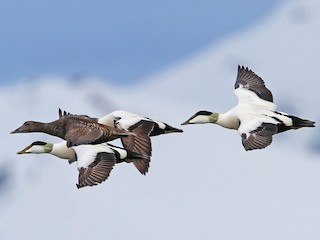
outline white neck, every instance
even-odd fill
[[[66,141],[64,141],[59,143],[53,144],[53,146],[52,151],[49,153],[56,156],[60,158],[72,160],[76,160],[76,155],[74,150],[72,149],[74,148],[68,148],[66,144]]]
[[[225,113],[220,113],[218,119],[216,123],[221,126],[226,128],[233,129],[237,130],[239,127],[239,119],[230,111]]]

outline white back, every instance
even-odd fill
[[[96,157],[99,152],[103,152],[114,153],[113,151],[107,144],[103,143],[104,144],[90,145],[84,145],[74,146],[73,148],[75,151],[77,155],[77,165],[78,169],[82,168],[82,167],[86,168],[92,163],[95,161]]]

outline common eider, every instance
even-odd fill
[[[98,122],[104,124],[108,126],[118,128],[116,129],[121,129],[128,130],[138,124],[145,121],[154,123],[154,127],[150,133],[150,136],[155,136],[163,134],[178,132],[184,132],[182,131],[184,130],[173,127],[168,124],[161,121],[150,119],[152,118],[145,117],[138,114],[123,110],[116,110],[100,118],[99,118]]]
[[[238,130],[239,133],[242,139],[242,143],[246,151],[247,150],[262,149],[271,144],[273,135],[292,129],[298,129],[304,127],[315,127],[315,122],[287,114],[287,113],[276,111],[276,106],[273,102],[273,96],[270,90],[265,85],[263,80],[251,70],[247,68],[238,66],[238,73],[235,85],[234,93],[238,99],[238,105],[225,113],[221,113],[206,111],[199,111],[181,125],[192,124],[214,123],[226,128]]]
[[[76,161],[79,172],[77,187],[79,188],[87,186],[93,186],[103,182],[108,178],[113,167],[116,163],[127,162],[127,163],[136,162],[140,165],[149,165],[150,157],[145,157],[131,151],[105,143],[94,145],[81,145],[68,148],[65,141],[56,144],[39,141],[36,141],[17,153],[20,154],[42,154],[46,153],[51,154],[63,159],[68,159],[70,164],[71,163]]]

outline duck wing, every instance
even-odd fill
[[[59,107],[59,119],[66,117],[71,117],[69,116],[81,118],[89,120],[96,122],[98,122],[98,118],[93,118],[87,115],[81,115],[83,114],[79,115],[75,114],[68,113],[70,112],[62,111]]]
[[[262,149],[266,147],[271,144],[272,140],[272,136],[277,133],[278,129],[276,123],[277,122],[267,122],[271,120],[263,117],[256,116],[244,115],[239,118],[240,122],[240,126],[238,131],[242,138],[242,143],[246,151],[251,150],[258,149]]]
[[[257,75],[251,70],[246,67],[242,66],[238,66],[238,72],[236,81],[235,85],[235,89],[236,89],[235,93],[238,98],[240,102],[243,101],[248,100],[248,96],[246,96],[250,93],[246,93],[246,90],[250,91],[255,94],[261,99],[269,102],[273,102],[273,96],[270,90],[266,87],[264,82],[261,77]],[[242,93],[241,94],[238,92],[242,91]],[[252,98],[251,96],[250,99]]]
[[[150,136],[149,136],[154,127],[154,123],[147,121],[142,120],[138,123],[137,124],[132,126],[128,129],[132,134],[126,137],[122,137],[121,140],[124,147],[124,148],[140,155],[144,158],[144,159],[133,161],[133,163],[138,170],[141,174],[146,174],[148,171],[150,163],[150,158],[152,150],[151,141]]]
[[[128,118],[120,118],[114,121],[114,126],[118,129],[127,130],[125,131],[130,131],[131,128],[138,125],[141,121],[145,121],[142,118],[138,117],[132,117]]]
[[[124,148],[139,154],[146,157],[151,155],[152,148],[151,145],[151,141],[150,136],[149,136],[154,127],[154,123],[149,121],[141,120],[136,124],[129,127],[128,132],[131,132],[131,134],[125,137],[122,137],[121,140],[124,147]]]
[[[148,171],[150,164],[150,160],[144,159],[140,159],[142,160],[137,160],[133,161],[133,163],[134,165],[141,174],[145,175]]]
[[[67,145],[68,147],[77,146],[83,144],[88,144],[93,143],[103,136],[104,132],[101,129],[97,128],[82,127],[76,126],[72,126],[67,129],[67,133],[65,135],[65,140],[67,141]]]
[[[81,167],[79,170],[79,174],[77,187],[79,188],[87,186],[93,186],[101,183],[106,180],[109,176],[116,162],[116,158],[114,154],[112,153],[103,152],[99,152],[96,156],[94,161],[87,167]]]

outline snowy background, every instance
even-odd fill
[[[14,153],[36,140],[59,142],[61,139],[38,133],[14,135],[8,134],[27,120],[51,121],[57,118],[59,107],[67,111],[98,117],[117,109],[125,109],[163,121],[177,127],[198,110],[226,111],[236,103],[233,88],[238,64],[248,66],[266,81],[267,87],[272,90],[275,101],[280,110],[319,122],[320,114],[318,109],[320,84],[317,79],[320,62],[320,3],[315,0],[287,1],[274,8],[268,16],[239,29],[191,54],[165,69],[133,83],[128,87],[108,81],[101,77],[89,77],[82,75],[71,77],[52,75],[33,77],[29,76],[12,84],[4,84],[0,90],[2,125],[0,131],[3,146],[0,162],[0,239],[130,239],[300,239],[320,239],[320,161],[319,157],[320,145],[319,128],[297,130],[275,136],[273,144],[264,150],[245,153],[238,133],[212,125],[184,126],[184,133],[153,137],[153,154],[150,171],[146,176],[141,176],[131,164],[120,164],[115,167],[108,181],[96,187],[78,190],[75,186],[78,174],[75,166],[49,155],[18,155]]]

